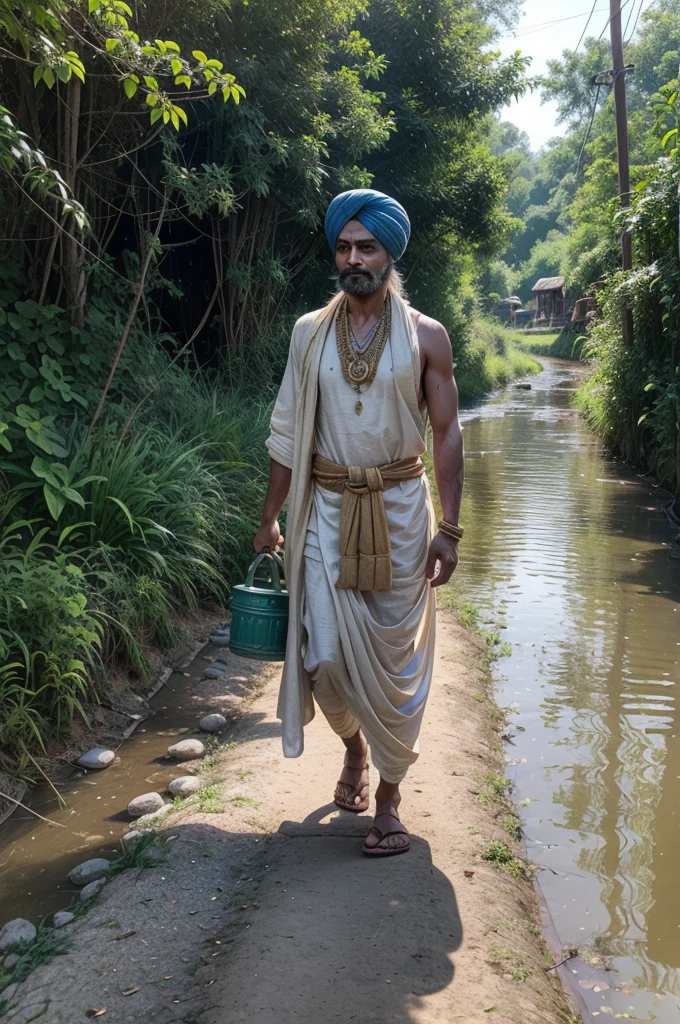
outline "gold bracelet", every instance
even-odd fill
[[[461,527],[448,522],[445,520],[440,520],[438,524],[439,531],[445,535],[457,541],[461,540],[465,530]]]

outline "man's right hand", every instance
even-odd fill
[[[253,546],[256,552],[260,553],[266,546],[273,551],[278,551],[284,542],[284,538],[281,534],[278,519],[270,524],[262,524],[254,537]]]

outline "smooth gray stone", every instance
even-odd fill
[[[36,938],[37,931],[34,925],[28,920],[22,918],[18,918],[6,923],[0,932],[0,950],[4,950],[17,943],[24,941],[31,941]]]
[[[115,758],[115,752],[107,748],[101,747],[95,747],[81,756],[76,762],[79,766],[90,769],[103,769],[109,766]]]
[[[150,792],[139,796],[130,801],[127,808],[128,813],[131,817],[135,818],[154,813],[164,806],[164,801],[162,796],[156,792]]]
[[[218,679],[223,677],[227,671],[226,668],[218,668],[211,666],[204,670],[203,674],[205,678],[212,679]]]
[[[205,732],[214,733],[218,732],[225,728],[227,724],[226,718],[222,715],[218,713],[211,713],[201,719],[199,723],[200,729]]]
[[[229,635],[224,635],[212,634],[209,639],[210,643],[217,646],[228,646],[230,639]]]
[[[20,959],[20,955],[16,953],[10,953],[4,960],[2,965],[6,970],[10,970],[18,963]]]
[[[179,761],[183,761],[197,759],[203,757],[205,753],[205,749],[204,745],[200,740],[194,739],[182,740],[168,748],[168,754],[172,757]]]
[[[97,895],[101,890],[105,884],[106,880],[102,878],[94,881],[85,886],[81,891],[78,898],[82,901],[89,899]]]
[[[224,662],[219,659],[214,660],[211,667],[218,669],[223,672],[229,671],[229,666]]]
[[[200,779],[194,776],[184,776],[175,779],[170,782],[168,786],[168,790],[173,797],[180,797],[184,798],[192,795],[198,792],[202,787],[202,783]]]
[[[143,834],[139,829],[134,829],[122,837],[121,842],[126,844],[139,838]]]
[[[106,876],[110,866],[110,862],[104,858],[93,858],[78,865],[69,873],[68,878],[75,885],[81,886]]]
[[[211,635],[219,635],[230,636],[230,627],[223,625],[212,628]]]
[[[69,911],[58,911],[53,916],[53,924],[54,928],[61,928],[74,920],[75,915]]]

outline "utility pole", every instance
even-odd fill
[[[630,179],[625,76],[628,69],[624,64],[621,19],[621,7],[620,0],[610,0],[610,29],[612,60],[612,67],[615,109],[618,175],[620,202],[623,208],[630,206]],[[622,256],[622,267],[624,271],[632,269],[632,246],[630,234],[625,229],[621,236]],[[633,344],[633,323],[631,309],[626,306],[623,311],[623,339],[628,347]]]

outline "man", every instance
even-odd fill
[[[270,481],[254,549],[283,544],[277,516],[289,496],[286,544],[290,621],[278,712],[283,724],[283,753],[291,758],[303,753],[303,727],[314,716],[314,698],[346,748],[344,766],[334,795],[336,805],[355,812],[368,810],[368,746],[379,775],[374,823],[361,849],[368,856],[386,856],[408,852],[409,834],[399,819],[400,783],[418,755],[418,737],[432,673],[435,632],[435,587],[448,581],[458,562],[458,519],[463,481],[463,451],[450,342],[443,325],[413,310],[404,300],[394,262],[403,255],[411,231],[404,207],[383,193],[363,188],[340,194],[329,206],[324,227],[338,270],[339,291],[325,308],[298,319],[293,332],[288,363],[272,417],[268,448],[271,458]],[[426,414],[432,426],[434,468],[443,517],[436,533],[429,489],[421,457],[426,449]]]

